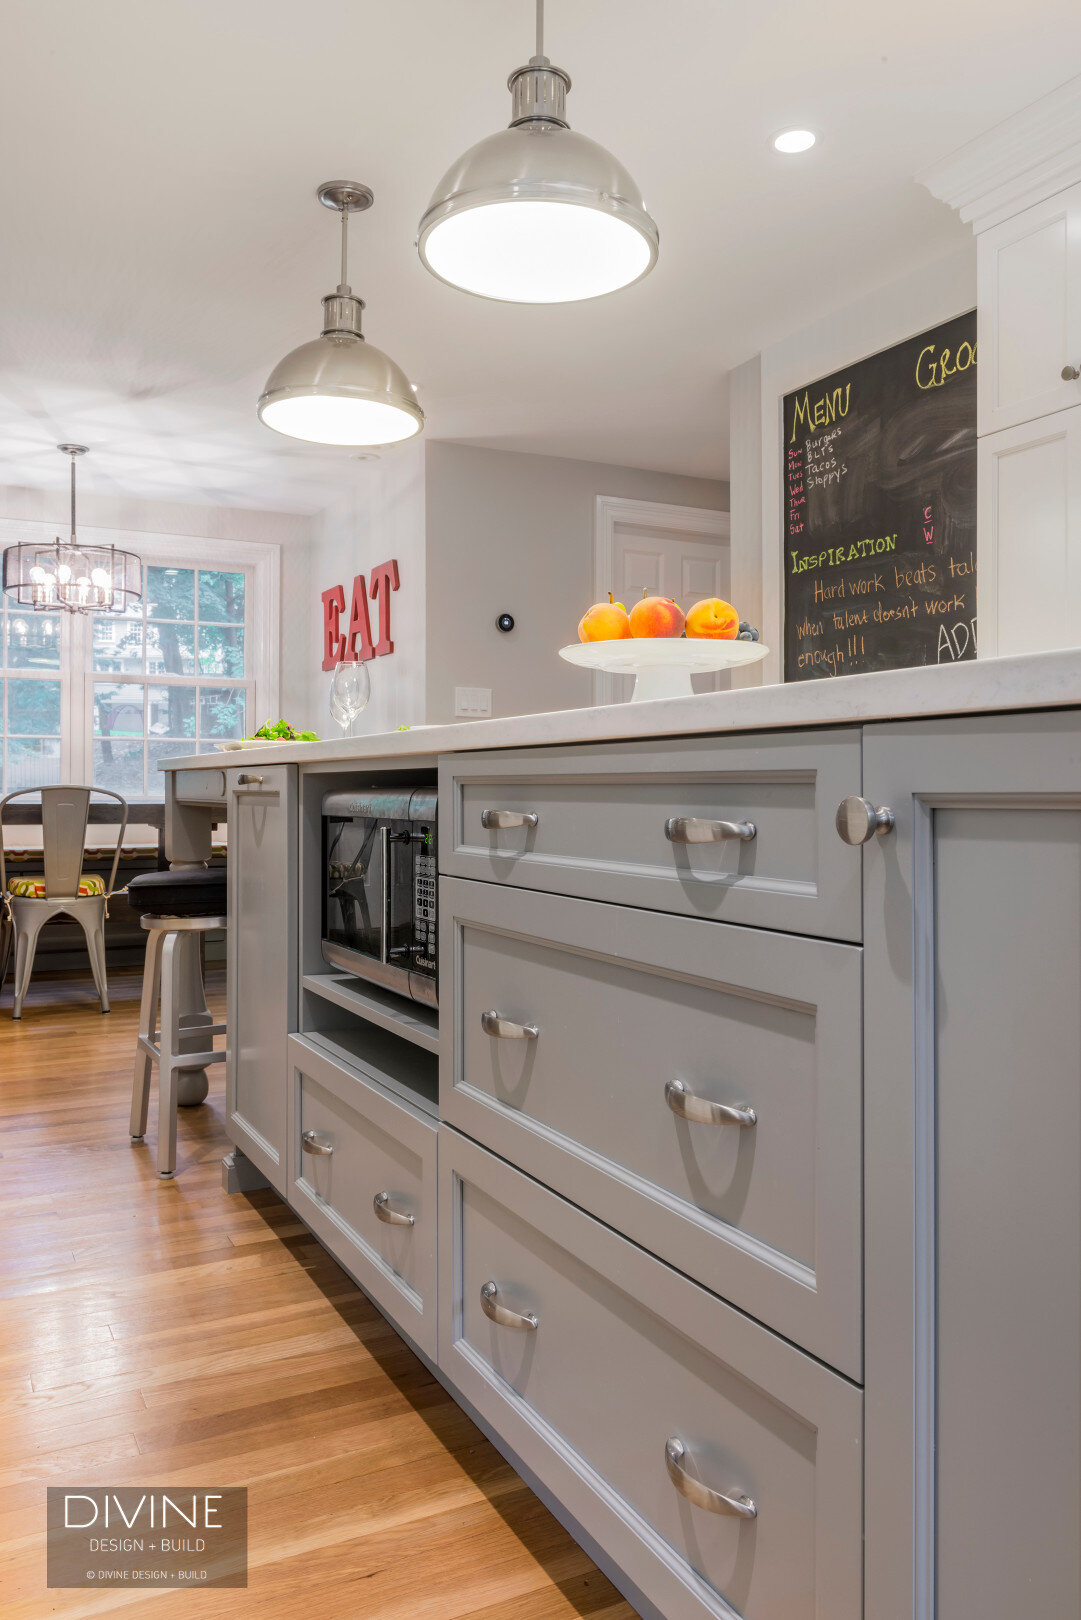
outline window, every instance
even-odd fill
[[[136,797],[157,793],[159,759],[184,753],[210,751],[217,741],[244,737],[254,684],[249,675],[247,581],[244,571],[151,565],[146,567],[143,602],[123,616],[94,615],[92,632],[93,782]]]
[[[0,791],[58,781],[89,781],[132,798],[161,798],[165,790],[157,762],[164,757],[212,751],[218,742],[242,737],[254,727],[257,707],[277,710],[276,679],[265,650],[277,641],[277,547],[232,542],[209,543],[127,534],[115,538],[144,557],[144,600],[123,615],[38,614],[4,602],[0,609]],[[0,544],[25,537],[37,525],[0,521]]]
[[[60,615],[25,612],[4,602],[0,615],[0,791],[5,792],[60,781],[62,692]]]

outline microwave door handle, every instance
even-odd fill
[[[380,946],[380,962],[387,965],[389,959],[391,920],[391,886],[389,866],[391,857],[391,836],[389,824],[385,823],[380,827],[382,886],[382,924]]]

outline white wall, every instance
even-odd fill
[[[400,586],[392,596],[391,630],[395,653],[368,661],[372,692],[370,705],[352,727],[356,735],[393,730],[398,724],[419,724],[425,720],[425,545],[424,446],[414,445],[383,452],[377,460],[357,463],[356,483],[351,492],[313,519],[312,541],[303,551],[291,550],[283,568],[282,620],[305,675],[295,686],[296,722],[326,737],[341,735],[328,710],[332,673],[322,671],[323,614],[321,592],[338,584],[344,587],[347,617],[354,577],[392,558],[398,561]],[[373,636],[377,635],[378,605],[369,600]]]
[[[490,687],[493,714],[504,715],[583,706],[591,702],[591,675],[559,660],[556,649],[575,639],[577,621],[593,599],[593,534],[595,497],[599,494],[726,510],[729,487],[722,482],[583,461],[433,442],[427,445],[427,720],[437,723],[453,719],[455,685]],[[495,619],[509,611],[517,623],[509,635],[496,630]]]
[[[783,535],[781,521],[781,419],[784,394],[976,306],[975,243],[967,243],[955,253],[925,265],[770,347],[734,371],[731,419],[732,545],[733,595],[744,606],[739,593],[751,576],[761,566],[761,632],[772,654],[749,674],[745,684],[782,680]]]

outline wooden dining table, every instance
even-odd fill
[[[128,826],[151,826],[157,831],[158,859],[160,868],[165,866],[165,800],[129,799],[127,803]],[[41,825],[41,802],[28,798],[15,801],[5,806],[3,814],[4,830],[19,826]],[[91,799],[88,816],[88,825],[118,825],[122,817],[122,810],[115,800],[96,801]]]

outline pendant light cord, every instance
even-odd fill
[[[76,541],[76,458],[73,452],[70,457],[71,463],[71,541],[74,548]]]
[[[347,259],[348,237],[348,209],[344,206],[340,209],[342,226],[341,247],[341,267],[339,292],[348,292],[348,272]]]
[[[536,0],[536,47],[535,60],[541,62],[545,61],[543,48],[544,14],[544,0]]]

